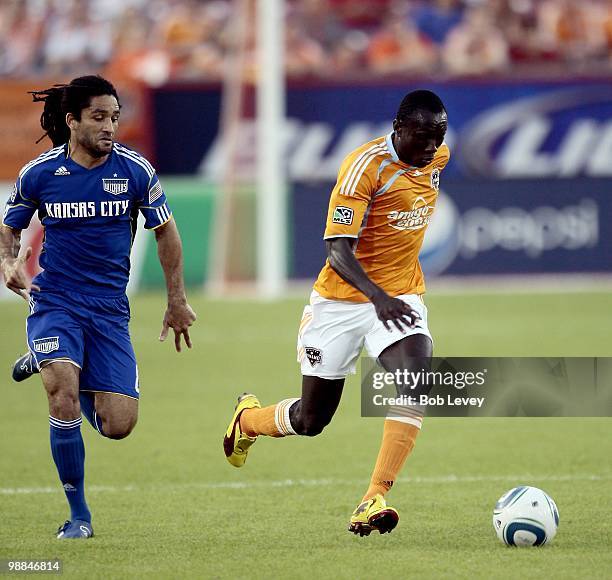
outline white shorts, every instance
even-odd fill
[[[415,294],[398,296],[420,315],[421,319],[417,328],[404,328],[405,334],[398,330],[393,323],[390,324],[391,330],[387,330],[378,318],[372,302],[359,303],[326,299],[313,290],[309,305],[305,306],[299,329],[297,342],[298,358],[303,375],[331,379],[340,379],[355,373],[357,361],[364,345],[369,356],[376,359],[389,346],[410,335],[421,334],[431,337],[427,323],[427,309],[421,297]]]

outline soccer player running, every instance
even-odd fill
[[[447,113],[439,97],[430,91],[420,90],[410,93],[402,100],[390,134],[366,143],[348,155],[342,164],[330,201],[325,234],[328,258],[314,286],[309,305],[305,307],[298,334],[298,355],[303,377],[301,398],[290,398],[262,409],[256,395],[246,393],[240,397],[223,442],[227,460],[238,468],[245,463],[249,449],[259,436],[318,435],[331,420],[338,406],[346,376],[354,371],[363,346],[389,372],[429,369],[432,353],[432,340],[427,324],[427,309],[422,300],[425,287],[418,256],[438,193],[440,172],[449,161],[449,149],[443,141],[447,128]],[[422,412],[410,407],[393,407],[385,418],[382,442],[368,489],[350,518],[349,531],[364,536],[375,530],[385,534],[395,528],[399,519],[397,511],[386,504],[384,496],[392,486],[413,447],[423,419]]]
[[[92,519],[85,497],[84,472],[85,451],[81,431],[81,412],[100,434],[111,439],[127,438],[137,422],[139,391],[138,370],[128,328],[130,309],[125,292],[130,270],[130,254],[139,212],[144,215],[146,229],[155,229],[159,258],[167,282],[168,300],[160,340],[173,328],[176,350],[181,351],[181,338],[191,348],[189,328],[197,317],[186,301],[182,267],[182,249],[179,234],[155,170],[143,156],[114,141],[120,115],[119,99],[113,84],[98,76],[87,76],[34,93],[34,101],[45,101],[40,123],[55,147],[23,166],[5,209],[0,234],[0,263],[6,286],[29,301],[30,309],[26,327],[29,352],[15,364],[14,375],[19,381],[39,371],[48,396],[51,452],[70,507],[71,517],[58,529],[57,538],[88,538],[93,536]],[[21,230],[27,228],[36,210],[46,233],[39,263],[44,270],[29,284],[24,267],[33,250],[29,248],[19,257]]]

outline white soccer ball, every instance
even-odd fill
[[[493,525],[499,539],[508,546],[540,546],[550,542],[556,534],[559,522],[559,514],[556,504],[550,496],[538,488],[529,486],[520,486],[507,491],[496,503],[493,513]]]

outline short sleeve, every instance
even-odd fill
[[[34,186],[29,178],[29,173],[19,177],[14,185],[10,196],[5,206],[3,214],[2,223],[14,229],[26,229],[29,225],[32,217],[38,208],[39,204]]]
[[[380,162],[380,147],[352,152],[344,161],[340,169],[337,181],[331,195],[328,212],[324,239],[339,237],[357,238],[366,212],[376,190],[378,179],[377,175]]]
[[[149,188],[143,199],[139,208],[145,219],[144,227],[147,229],[154,229],[168,222],[172,218],[172,213],[167,203],[166,197],[158,177],[155,173],[149,183]]]

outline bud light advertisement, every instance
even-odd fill
[[[399,104],[405,94],[418,88],[427,88],[439,94],[448,110],[449,126],[447,140],[453,154],[444,176],[482,178],[486,179],[612,177],[612,83],[599,80],[576,82],[464,82],[432,83],[425,81],[414,81],[386,86],[288,86],[286,99],[287,119],[280,138],[285,152],[287,175],[291,181],[333,181],[341,161],[348,152],[373,138],[389,132]],[[154,150],[158,169],[161,174],[200,174],[209,178],[217,178],[222,174],[219,135],[220,88],[189,86],[162,87],[152,92]],[[255,125],[253,119],[241,121],[239,173],[247,179],[255,175]],[[178,140],[186,145],[178,150],[174,145]]]

